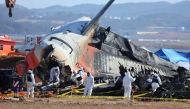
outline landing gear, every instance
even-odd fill
[[[13,9],[9,8],[9,17],[12,17],[12,10]]]
[[[16,2],[16,0],[5,0],[6,6],[8,9],[9,7],[9,14],[8,12],[10,18],[11,16],[12,18],[12,7],[13,9]]]

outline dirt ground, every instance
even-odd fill
[[[131,100],[131,101],[120,99],[102,99],[84,98],[85,99],[77,98],[35,98],[33,99],[28,99],[31,101],[18,102],[20,101],[0,101],[0,108],[3,109],[122,109],[126,108],[131,109],[189,109],[190,107],[190,103],[188,102],[182,102],[164,101],[160,102],[156,101],[143,101]]]

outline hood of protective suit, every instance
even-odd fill
[[[77,71],[75,70],[73,70],[73,74],[77,74]]]
[[[125,76],[129,76],[130,74],[130,72],[125,72]]]
[[[89,73],[89,77],[92,76],[90,72],[87,72],[87,77]]]
[[[159,75],[155,73],[154,76],[158,77],[157,76]]]
[[[83,71],[83,67],[79,67],[81,68],[79,69]]]
[[[149,74],[153,75],[156,73],[152,72]]]
[[[30,70],[28,70],[28,73],[32,73],[32,71]]]

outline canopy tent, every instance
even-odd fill
[[[156,55],[160,57],[173,63],[175,63],[179,65],[180,66],[184,67],[189,70],[190,68],[189,61],[190,63],[190,53],[185,53],[176,51],[172,49],[161,49],[156,52],[155,53]]]
[[[190,61],[190,52],[184,53],[186,52],[181,52],[177,51],[177,53],[178,53],[182,56],[186,58]]]

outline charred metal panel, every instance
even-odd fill
[[[94,67],[98,72],[96,76],[106,76],[106,77],[110,75],[111,76],[120,76],[119,69],[120,64],[128,68],[133,67],[134,67],[137,72],[141,71],[142,70],[148,69],[152,69],[160,73],[158,74],[160,75],[172,77],[171,72],[172,71],[168,71],[162,70],[162,69],[151,65],[147,65],[141,62],[136,61],[125,58],[126,57],[118,56],[110,55],[110,54],[103,51],[102,51],[95,53]],[[176,72],[172,72],[173,74]]]
[[[153,53],[147,51],[135,45],[126,38],[123,37],[113,32],[109,32],[105,40],[101,46],[101,51],[107,53],[107,55],[111,55],[115,57],[123,58],[125,60],[123,61],[129,60],[127,65],[131,65],[137,69],[137,70],[150,69],[158,71],[161,75],[168,76],[172,76],[177,74],[176,70],[178,67],[177,65],[163,59],[157,56]],[[100,27],[99,30],[97,30],[93,39],[97,40],[101,40],[101,36],[97,36],[101,33],[105,31],[106,31],[106,29],[102,27]],[[96,68],[100,71],[104,72],[108,72],[110,71],[106,71],[102,68],[103,66],[103,61],[104,63],[105,59],[103,59],[99,62],[101,62],[102,60],[101,67]],[[96,43],[93,40],[92,42],[95,47],[99,45],[96,44],[99,44],[100,41]],[[103,54],[102,57],[102,58],[106,58],[105,57]],[[120,61],[122,60],[118,60],[116,61]],[[123,62],[126,63],[128,62]],[[99,59],[101,59],[100,57]],[[137,63],[139,64],[136,64]]]
[[[44,50],[44,53],[43,58],[46,59],[50,53],[51,52],[55,49],[51,46],[53,45],[51,45],[47,46]]]

